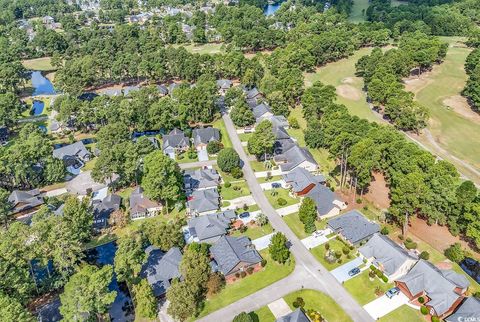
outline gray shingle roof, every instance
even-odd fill
[[[262,258],[251,242],[246,236],[240,237],[223,236],[212,246],[210,250],[213,257],[218,266],[219,271],[226,275],[230,274],[235,267],[242,261],[251,265],[261,262]]]
[[[224,90],[229,89],[232,85],[233,84],[231,80],[225,79],[221,79],[216,81],[216,84],[219,89],[223,89]]]
[[[204,128],[194,129],[192,135],[192,137],[194,141],[195,146],[199,145],[200,144],[207,144],[211,141],[220,141],[220,132],[219,130],[215,128],[210,127],[208,128]]]
[[[32,190],[28,191],[15,190],[10,194],[8,198],[8,202],[12,205],[13,209],[13,213],[17,213],[31,209],[41,205],[44,203],[43,199],[40,195],[40,191],[37,189]]]
[[[272,123],[273,127],[288,127],[289,125],[288,120],[282,115],[275,115],[271,117],[270,120]]]
[[[292,186],[293,192],[297,193],[303,190],[309,186],[313,184],[314,185],[318,184],[319,181],[307,170],[299,167],[286,174],[282,176],[284,181]]]
[[[371,236],[376,233],[380,231],[380,226],[378,224],[371,222],[364,217],[360,212],[356,210],[352,210],[338,217],[332,219],[328,221],[328,225],[335,231],[340,232],[341,235],[352,244],[355,244]]]
[[[430,299],[426,304],[434,308],[437,315],[441,315],[448,311],[460,296],[455,292],[455,288],[460,286],[451,281],[453,275],[450,275],[450,278],[446,278],[443,272],[428,262],[421,259],[417,263],[406,275],[398,280],[406,285],[412,295],[416,295],[424,291]]]
[[[317,185],[305,195],[312,199],[313,199],[317,207],[317,211],[320,217],[328,214],[332,209],[336,207],[333,202],[336,200],[342,200],[335,194],[337,193],[332,192],[329,188],[322,185]]]
[[[127,86],[122,89],[122,90],[124,94],[124,95],[128,95],[133,92],[139,91],[140,89],[140,87],[138,86]]]
[[[131,214],[139,213],[143,213],[147,212],[148,209],[152,208],[156,208],[161,206],[162,205],[158,203],[149,199],[148,197],[144,195],[143,190],[139,185],[131,194],[129,199],[129,203],[130,209]]]
[[[188,198],[188,206],[192,212],[201,213],[205,212],[212,211],[219,209],[220,203],[220,197],[218,192],[216,188],[211,189],[193,191],[191,195]]]
[[[232,210],[226,210],[228,211],[213,214],[209,214],[204,216],[194,217],[188,221],[188,225],[191,235],[198,238],[200,242],[206,240],[217,237],[225,235],[230,226],[231,222],[236,218],[236,213]]]
[[[375,258],[374,262],[380,264],[387,275],[393,275],[407,260],[411,259],[416,260],[417,258],[412,256],[404,249],[387,237],[377,233],[373,235],[365,245],[359,248],[360,253],[367,258]]]
[[[271,115],[272,113],[272,112],[269,106],[265,103],[262,103],[254,107],[253,108],[252,110],[256,120],[257,120],[266,114],[270,113]]]
[[[168,93],[168,88],[166,86],[162,85],[157,85],[156,87],[159,93],[163,95],[167,95]]]
[[[260,95],[261,95],[257,88],[255,87],[249,90],[245,90],[246,98],[249,99],[253,99]]]
[[[180,249],[176,247],[171,248],[167,253],[162,252],[161,250],[153,246],[149,246],[145,251],[148,256],[147,262],[143,266],[140,275],[142,278],[146,278],[152,288],[154,295],[158,297],[166,292],[170,286],[171,280],[175,278],[181,278],[181,274],[179,270],[179,266],[182,259],[182,255]]]
[[[273,132],[275,136],[276,140],[283,140],[290,139],[290,136],[287,131],[283,127],[279,126],[274,126],[273,128]]]
[[[189,146],[189,140],[181,130],[174,128],[168,135],[164,135],[162,138],[162,148],[164,151],[169,148],[177,149],[178,148],[188,148]]]
[[[469,297],[463,302],[455,312],[455,313],[451,315],[444,320],[447,322],[470,321],[480,321],[480,300],[474,297]]]
[[[110,217],[111,213],[119,209],[121,204],[121,197],[115,194],[111,194],[106,196],[103,200],[97,200],[93,201],[94,224],[93,225],[94,228],[99,229],[104,228],[108,226],[108,220]]]
[[[220,176],[216,170],[212,169],[197,169],[195,170],[185,170],[184,175],[184,183],[185,189],[191,189],[191,190],[208,188],[217,187],[220,180]]]
[[[296,310],[288,314],[277,319],[276,318],[276,322],[310,322],[310,320],[301,309],[302,308],[297,308]]]
[[[295,144],[289,149],[281,154],[275,156],[275,161],[282,162],[286,162],[279,164],[281,170],[284,172],[290,171],[305,161],[309,162],[313,164],[317,164],[313,157],[307,148],[302,148]]]
[[[83,160],[85,160],[89,158],[90,154],[81,140],[72,144],[61,147],[57,149],[53,150],[53,157],[57,158],[58,159],[63,160],[68,157],[77,157]]]

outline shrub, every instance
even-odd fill
[[[447,258],[454,262],[458,263],[462,261],[464,259],[465,255],[460,243],[454,243],[456,244],[452,244],[450,247],[446,249],[444,253]]]
[[[243,172],[240,167],[235,167],[231,170],[231,174],[235,179],[239,179],[243,177]]]
[[[277,204],[280,206],[284,206],[288,203],[287,202],[284,198],[278,198],[277,200]]]
[[[291,304],[296,308],[300,308],[298,307],[303,308],[305,306],[305,302],[303,298],[301,297],[297,297],[295,301]]]
[[[335,251],[335,257],[338,259],[340,259],[342,255],[340,251]]]
[[[374,292],[377,296],[379,296],[383,294],[383,290],[378,286],[376,286]]]
[[[246,225],[242,225],[239,230],[242,234],[243,233],[247,231],[248,227]]]
[[[273,197],[278,195],[278,191],[275,189],[273,189],[270,193],[272,197],[273,195]]]
[[[422,306],[420,310],[423,315],[427,315],[429,312],[428,308],[426,306]]]
[[[254,272],[254,268],[252,267],[248,267],[247,270],[246,270],[249,275],[250,275]]]
[[[389,230],[388,227],[384,226],[383,228],[382,226],[381,233],[383,235],[387,235],[389,234]]]
[[[388,281],[388,277],[383,274],[381,278],[383,282],[387,283]]]
[[[210,141],[207,145],[207,150],[208,154],[217,154],[222,148],[223,150],[223,145],[222,143],[215,140],[214,141]]]
[[[418,298],[418,302],[421,304],[423,304],[425,301],[424,296],[423,298],[422,296]]]
[[[340,264],[344,261],[340,258],[340,259],[337,260],[337,263]]]
[[[352,255],[351,254],[347,254],[346,258],[347,256],[347,259],[352,259]]]
[[[440,322],[440,319],[436,316],[432,316],[431,318],[431,322]]]
[[[414,241],[409,237],[407,237],[405,241],[410,243],[410,242]]]
[[[230,188],[231,187],[231,183],[227,181],[227,182],[224,183],[224,187],[226,188]]]
[[[366,206],[363,206],[363,210],[367,211],[369,209],[368,205],[364,205]]]
[[[207,282],[207,292],[208,296],[211,296],[217,294],[221,291],[225,285],[225,280],[223,275],[219,273],[211,273]]]
[[[414,242],[410,240],[411,241],[406,240],[404,243],[405,247],[410,250],[412,249],[416,249],[417,247],[417,243]]]
[[[342,252],[346,255],[350,253],[350,248],[346,246],[345,245],[342,249]]]
[[[369,269],[370,267],[370,270],[375,271],[376,269],[374,265],[370,265]]]
[[[327,252],[330,248],[330,244],[328,242],[324,244],[325,250],[327,250]]]
[[[404,239],[403,234],[402,236],[401,234],[397,236],[399,240],[403,240]]]
[[[233,322],[253,322],[253,319],[251,315],[245,312],[243,312],[234,317]]]
[[[293,129],[297,129],[299,128],[299,124],[297,119],[293,116],[289,116],[288,119],[289,126]]]
[[[377,269],[375,273],[376,273],[377,277],[381,278],[383,275],[383,273],[379,270]]]
[[[236,274],[235,272],[235,277],[238,278],[240,277],[240,273],[238,271]]]
[[[419,256],[421,259],[428,260],[430,255],[429,254],[427,251],[422,251],[420,255]]]
[[[191,150],[188,150],[187,154],[190,159],[196,159],[197,157],[197,152],[193,149],[189,149]]]
[[[357,198],[356,201],[357,204],[361,204],[362,203],[362,199],[361,198]]]
[[[247,274],[245,273],[247,272],[243,271],[240,273],[241,278],[245,278]]]
[[[233,190],[236,191],[242,190],[241,189],[241,187],[239,186],[233,186]]]
[[[266,259],[262,259],[261,264],[262,267],[265,267],[267,263],[267,260]]]
[[[249,206],[245,203],[242,208],[243,208],[244,211],[247,211],[249,207],[247,207]]]
[[[370,270],[368,274],[371,279],[372,279],[376,276],[375,271],[371,270]]]

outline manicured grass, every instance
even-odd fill
[[[353,0],[353,5],[348,19],[350,22],[357,23],[366,21],[366,11],[369,6],[369,0]]]
[[[254,322],[273,322],[276,320],[275,317],[268,307],[269,306],[265,306],[253,312],[248,313],[252,318]]]
[[[391,312],[378,320],[384,322],[398,322],[402,321],[415,322],[422,322],[426,321],[424,317],[420,312],[419,310],[416,310],[406,305],[404,305]]]
[[[231,183],[239,181],[244,181],[244,179],[243,178],[237,179],[232,176],[228,173],[221,171],[219,167],[218,166],[214,166],[214,167],[220,175],[224,183],[225,182],[229,182]]]
[[[27,60],[22,61],[22,65],[28,70],[48,71],[52,71],[57,69],[51,65],[51,58],[49,57],[42,57],[44,58],[40,58]]]
[[[294,213],[289,215],[283,216],[283,219],[289,227],[295,234],[298,238],[303,239],[309,236],[311,234],[306,233],[304,230],[304,226],[302,222],[300,220],[298,216],[298,213]],[[322,222],[316,221],[316,225],[317,229],[322,229],[324,225],[322,225],[325,221]]]
[[[334,251],[340,251],[341,255],[340,259],[343,261],[340,263],[337,261],[330,263],[324,257],[326,253],[325,244],[323,244],[313,248],[310,250],[316,259],[329,271],[334,269],[354,259],[354,254],[357,252],[356,249],[351,250],[350,253],[352,258],[348,259],[346,255],[343,254],[342,250],[345,245],[343,242],[338,240],[334,238],[328,241],[328,243],[330,246],[330,250]]]
[[[246,183],[246,182],[242,181],[237,183],[232,183],[230,187],[226,188],[224,183],[221,187],[221,191],[220,193],[223,200],[230,200],[238,198],[244,196],[250,195],[250,192]],[[234,190],[237,189],[239,190]]]
[[[347,290],[357,301],[360,305],[364,305],[372,301],[377,298],[375,291],[376,287],[381,288],[382,294],[389,289],[395,285],[392,283],[385,283],[376,277],[371,282],[368,275],[370,269],[367,269],[360,274],[349,280],[344,283],[344,286]]]
[[[124,205],[128,200],[130,196],[134,189],[133,187],[127,187],[129,188],[125,188],[120,191],[116,192],[116,194],[120,196],[123,200]]]
[[[282,179],[282,176],[272,176],[268,181],[266,177],[258,178],[257,179],[257,180],[259,183],[274,182]]]
[[[117,239],[118,237],[114,234],[103,234],[93,238],[92,240],[84,245],[84,249],[89,249],[94,248],[101,245],[105,244]]]
[[[273,232],[273,229],[270,223],[269,223],[263,226],[248,227],[248,229],[243,233],[242,233],[238,230],[232,233],[232,236],[236,236],[237,237],[242,236],[246,236],[253,240],[269,234]]]
[[[198,45],[190,44],[172,45],[175,47],[184,47],[188,51],[192,53],[203,54],[208,54],[223,53],[225,50],[222,43],[208,43],[206,44]]]
[[[264,192],[267,198],[271,204],[275,209],[277,209],[285,207],[299,203],[299,200],[290,196],[288,189],[279,188],[277,189],[269,190]],[[285,199],[287,203],[284,205],[279,205],[278,203],[278,199],[281,198]],[[274,191],[278,193],[274,196],[272,194],[273,190]]]
[[[198,160],[198,156],[195,158],[189,158],[189,153],[187,152],[184,153],[176,156],[176,160],[174,160],[178,163],[188,163],[197,162]]]
[[[219,129],[221,133],[221,141],[225,148],[231,148],[232,146],[232,144],[225,126],[223,119],[220,118],[212,124],[212,126]]]
[[[305,73],[305,80],[306,86],[311,86],[314,82],[319,81],[325,84],[337,87],[340,85],[346,85],[358,94],[358,99],[349,98],[338,95],[337,98],[337,102],[343,104],[349,109],[350,113],[369,120],[378,122],[378,118],[373,113],[370,109],[366,101],[366,96],[362,89],[364,84],[362,79],[358,77],[355,77],[355,64],[363,56],[370,54],[373,48],[362,48],[349,57],[338,61],[330,63],[318,69],[313,73]],[[357,0],[363,2],[369,2],[366,0]]]
[[[205,302],[205,305],[199,316],[202,317],[206,315],[241,299],[289,275],[293,270],[295,266],[295,262],[293,258],[287,263],[285,265],[279,264],[273,261],[270,256],[267,249],[259,252],[263,258],[267,260],[267,264],[262,271],[257,272],[233,283],[226,286],[221,292]]]
[[[93,159],[85,163],[85,165],[82,170],[84,171],[93,170],[94,166],[98,159],[97,158],[93,158]]]
[[[249,138],[254,134],[252,133],[242,133],[237,135],[239,136],[239,137],[242,142],[247,142]]]
[[[332,298],[325,294],[317,291],[313,290],[306,289],[289,294],[283,298],[285,300],[292,310],[296,310],[293,306],[293,302],[299,297],[303,298],[305,302],[305,306],[304,309],[307,310],[311,309],[319,312],[326,320],[334,322],[351,321],[351,319],[343,310]]]
[[[245,211],[252,212],[260,210],[259,206],[256,204],[248,206],[248,209]],[[240,213],[244,211],[245,210],[242,209],[238,210],[238,213]]]
[[[258,172],[268,171],[269,169],[266,168],[264,162],[262,161],[250,161],[250,166],[252,167],[253,171]]]

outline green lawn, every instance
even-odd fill
[[[349,57],[335,62],[329,63],[324,66],[319,68],[313,73],[305,73],[305,82],[306,86],[310,86],[316,81],[320,81],[325,84],[337,87],[341,85],[349,89],[356,94],[355,96],[337,95],[337,102],[345,105],[349,110],[351,114],[373,121],[378,121],[378,119],[370,109],[366,101],[366,96],[362,89],[364,84],[363,79],[355,76],[355,64],[363,56],[370,54],[373,48],[362,48]],[[361,1],[367,2],[367,0],[358,0]]]
[[[225,50],[222,43],[209,43],[200,45],[189,44],[173,45],[175,48],[182,47],[186,48],[189,52],[193,53],[202,54],[208,54],[223,53]]]
[[[281,217],[283,218],[283,219],[289,227],[295,234],[299,239],[302,239],[307,237],[311,234],[307,234],[304,230],[304,226],[302,222],[300,220],[298,216],[298,213],[294,213],[289,215]],[[317,221],[315,222],[317,229],[321,229],[325,227],[326,221]]]
[[[353,4],[348,20],[351,22],[357,23],[366,21],[366,17],[365,12],[369,6],[369,0],[353,0]]]
[[[273,229],[270,223],[269,223],[263,226],[248,227],[247,231],[243,233],[237,230],[238,231],[233,232],[232,236],[236,236],[237,237],[242,236],[246,236],[253,240],[269,234],[273,232]]]
[[[221,134],[221,141],[225,148],[231,148],[232,146],[232,144],[225,126],[224,122],[222,118],[217,119],[212,125],[214,127],[220,130]]]
[[[221,185],[221,190],[220,194],[223,200],[230,200],[244,196],[246,196],[250,195],[250,192],[247,185],[245,181],[241,181],[243,182],[232,183],[230,187],[226,188],[225,184]],[[239,190],[234,190],[237,189]]]
[[[261,172],[269,170],[267,169],[266,168],[263,161],[250,161],[250,164],[254,172]]]
[[[340,241],[335,238],[328,241],[331,250],[336,251],[341,251],[341,255],[340,259],[342,260],[341,264],[336,261],[330,264],[324,257],[326,253],[325,244],[315,247],[310,250],[316,259],[325,267],[330,271],[354,259],[354,255],[356,252],[356,248],[350,251],[351,256],[350,260],[346,255],[343,254],[342,250],[345,244],[341,241]]]
[[[382,294],[395,285],[392,283],[385,283],[376,277],[371,282],[368,275],[370,269],[367,269],[360,274],[349,280],[344,282],[344,286],[347,290],[357,301],[360,305],[364,305],[368,303],[377,298],[374,290],[378,287],[382,292]]]
[[[282,265],[275,262],[271,259],[267,249],[259,252],[263,258],[267,260],[267,264],[263,270],[248,276],[232,284],[227,285],[221,292],[205,302],[205,305],[199,316],[202,317],[206,315],[241,299],[289,275],[294,270],[295,264],[293,257],[288,264]]]
[[[252,212],[260,210],[259,206],[256,204],[248,206],[248,209],[245,211]],[[245,210],[241,209],[237,212],[240,213],[244,211]]]
[[[253,312],[248,313],[252,318],[254,322],[275,322],[275,317],[267,306],[265,306]]]
[[[402,321],[415,322],[422,322],[426,321],[424,317],[420,312],[419,310],[416,310],[406,305],[404,305],[391,312],[378,320],[384,322],[398,322]]]
[[[266,177],[258,178],[257,179],[257,180],[259,183],[274,182],[282,179],[282,176],[272,176],[268,181]]]
[[[239,137],[242,142],[247,142],[249,138],[254,134],[252,133],[242,133],[237,135],[239,136]]]
[[[343,310],[332,298],[325,294],[317,291],[306,289],[289,294],[283,298],[288,304],[292,310],[294,310],[293,303],[297,297],[301,297],[305,300],[305,305],[304,309],[307,310],[312,309],[319,312],[326,320],[334,322],[348,321],[352,321],[351,319]]]
[[[42,57],[44,58],[40,58],[27,60],[22,61],[22,65],[28,70],[48,71],[52,71],[57,69],[51,65],[51,58],[49,57]]]
[[[96,158],[94,158],[89,161],[85,163],[85,165],[82,170],[84,171],[93,170],[94,166],[98,159]]]
[[[238,181],[244,181],[244,179],[237,179],[232,176],[228,173],[221,171],[219,167],[218,166],[214,166],[214,167],[220,175],[224,183],[225,182],[230,182],[230,183]]]
[[[264,192],[267,198],[271,204],[275,209],[277,209],[285,207],[299,203],[299,200],[290,196],[288,191],[289,190],[281,188],[280,188],[272,190],[268,190]],[[283,198],[288,202],[284,205],[279,205],[278,203],[278,199]],[[271,193],[275,191],[277,193],[274,197]]]
[[[177,155],[175,161],[178,163],[189,163],[196,162],[198,161],[198,157],[194,158],[189,158],[189,156],[188,152],[186,152],[179,155]]]

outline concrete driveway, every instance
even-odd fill
[[[286,184],[284,180],[276,180],[278,181],[274,181],[262,183],[260,185],[263,190],[268,190],[275,189],[272,186],[272,184],[277,184],[283,188],[286,188]]]
[[[384,316],[405,304],[409,301],[407,296],[401,292],[395,296],[390,299],[385,295],[384,295],[365,305],[364,304],[364,309],[376,320]]]
[[[314,237],[316,236],[311,235],[301,240],[302,243],[309,249],[310,249],[323,244],[327,242],[329,240],[326,236],[330,234],[331,232],[331,230],[329,229],[325,229],[322,236]]]
[[[207,161],[209,160],[208,153],[207,151],[202,149],[198,151],[198,158],[199,162]]]
[[[363,262],[362,258],[358,257],[349,262],[329,272],[341,283],[342,283],[352,278],[352,277],[348,275],[348,272],[352,269],[361,265]]]
[[[283,172],[279,169],[276,170],[264,171],[258,172],[254,172],[256,178],[260,178],[267,177],[269,172],[271,176],[277,176],[282,175]]]
[[[299,208],[301,204],[299,203],[292,205],[278,209],[277,210],[278,215],[282,216],[282,217],[293,213],[298,212]]]
[[[261,250],[268,248],[271,239],[274,234],[275,233],[271,233],[271,234],[266,235],[256,239],[251,242],[255,245],[255,248],[260,251]]]
[[[282,298],[279,299],[269,304],[268,303],[268,307],[272,313],[277,319],[286,315],[292,312],[286,301]]]

